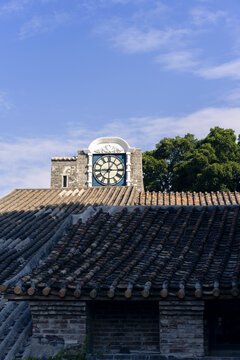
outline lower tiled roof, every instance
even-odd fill
[[[162,207],[137,206],[133,207],[97,207],[93,215],[89,209],[88,214],[70,227],[68,231],[56,244],[47,258],[38,269],[26,276],[22,280],[14,290],[17,295],[44,296],[69,296],[94,298],[98,297],[119,297],[128,298],[132,296],[143,297],[153,296],[157,297],[176,296],[180,298],[187,296],[215,296],[224,295],[237,296],[239,292],[240,260],[240,219],[239,206],[217,206],[205,207],[187,206]],[[78,216],[74,216],[73,223],[77,221]]]
[[[30,339],[32,331],[32,325],[31,314],[30,309],[27,302],[15,302],[3,300],[0,299],[0,360],[10,360],[15,359],[18,354],[22,356],[21,358],[26,358],[29,354],[29,347]]]

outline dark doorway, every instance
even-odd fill
[[[90,315],[90,338],[93,350],[105,353],[123,353],[142,352],[146,353],[157,352],[159,351],[159,311],[157,302],[133,302],[118,301],[114,302],[98,302],[90,303],[89,307]]]
[[[240,300],[227,300],[225,301],[210,301],[206,303],[206,314],[207,328],[209,344],[209,353],[212,355],[219,355],[240,356]]]

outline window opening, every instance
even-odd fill
[[[67,175],[63,175],[63,185],[61,185],[65,188],[68,187],[68,176]]]

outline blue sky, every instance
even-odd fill
[[[240,132],[240,4],[239,0],[79,0],[0,0],[0,174],[0,196],[15,188],[32,187],[50,187],[50,160],[52,156],[75,155],[78,150],[88,146],[91,141],[100,136],[122,136],[133,146],[152,150],[156,143],[165,136],[172,137],[190,132],[201,138],[214,126],[235,129],[237,136]]]

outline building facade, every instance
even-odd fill
[[[92,142],[88,149],[79,152],[77,158],[52,158],[52,185],[50,189],[16,189],[0,201],[0,290],[5,299],[0,299],[0,360],[10,360],[15,357],[48,357],[67,347],[83,344],[89,339],[89,352],[103,354],[106,359],[117,360],[225,359],[234,357],[240,359],[240,228],[240,193],[152,193],[143,191],[141,151],[130,147],[124,140],[117,138],[100,138]]]

